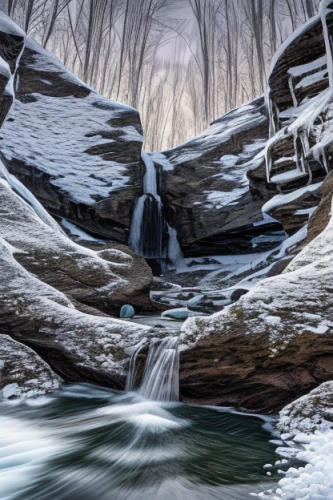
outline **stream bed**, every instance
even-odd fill
[[[274,438],[271,432],[271,420],[265,417],[240,414],[228,409],[204,407],[149,401],[135,393],[122,393],[86,384],[66,385],[52,396],[24,402],[13,401],[0,405],[0,499],[5,500],[169,500],[251,499],[250,492],[259,492],[275,485],[278,479],[274,474],[269,478],[263,465],[276,462]]]

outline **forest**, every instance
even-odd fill
[[[93,88],[107,97],[139,109],[145,132],[145,150],[158,151],[171,148],[202,132],[212,121],[228,111],[264,92],[271,60],[278,47],[298,27],[317,12],[320,0],[85,0],[8,0],[7,12],[24,30],[44,47],[55,53],[68,69]]]

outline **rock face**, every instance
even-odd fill
[[[66,381],[93,381],[120,388],[124,387],[128,355],[126,351],[146,336],[149,328],[116,320],[106,314],[118,314],[122,305],[128,302],[128,295],[138,310],[151,307],[149,296],[152,274],[145,261],[124,246],[107,244],[100,251],[83,247],[70,240],[55,221],[27,188],[14,176],[9,174],[4,164],[0,161],[0,330],[6,334],[0,335],[0,383],[1,397],[7,398],[42,394],[57,388],[62,381],[52,369]],[[55,85],[61,86],[62,98],[68,106],[76,98],[81,105],[85,98],[101,103],[97,96],[69,76],[60,68],[53,84],[45,80],[47,72],[57,73],[54,68],[57,62],[50,61],[51,71],[44,53],[32,52],[31,42],[24,51],[31,63],[37,59],[43,67],[43,84],[51,93],[39,94],[41,102],[30,92],[22,93],[8,124],[18,124],[15,137],[11,131],[14,144],[24,143],[36,149],[36,164],[42,165],[37,149],[48,139],[39,136],[33,127],[34,117],[19,107],[37,103],[44,107],[46,96],[54,99]],[[1,46],[2,35],[0,33],[0,53],[16,56],[4,65],[7,83],[2,95],[6,97],[10,90],[12,100],[16,67],[21,54],[16,50],[18,42],[23,49],[24,37],[11,21],[1,16],[0,25],[14,33],[13,38],[3,37],[6,48]],[[73,185],[66,181],[67,191],[62,195],[64,200],[71,189],[76,190],[78,196],[90,196],[94,188],[83,182],[80,192],[80,178],[71,163],[73,170]],[[121,134],[138,134],[131,129],[122,128],[120,122],[127,115],[123,108],[110,104],[113,110],[112,120],[117,120]],[[42,122],[50,124],[50,107],[35,122],[42,132]],[[27,86],[39,80],[32,68],[29,74],[26,57]],[[58,176],[58,180],[70,176],[65,161],[67,150],[58,166],[64,169],[65,177]],[[50,156],[62,147],[51,142],[46,149]],[[21,172],[30,172],[32,180],[36,172],[26,166]],[[57,190],[50,182],[52,192],[60,193],[65,185]],[[25,123],[26,137],[22,129],[24,120],[32,120]],[[10,154],[3,143],[3,153]],[[26,85],[19,79],[21,90]],[[70,131],[66,130],[67,137],[71,138]],[[18,145],[17,154],[23,154]],[[44,156],[45,166],[50,165]],[[3,105],[3,114],[8,109]],[[110,118],[110,108],[106,110]]]
[[[177,230],[179,240],[186,256],[212,255],[229,253],[236,249],[239,253],[253,251],[251,240],[259,233],[253,224],[262,219],[261,206],[276,193],[274,186],[269,186],[266,181],[263,151],[268,137],[268,122],[263,98],[260,98],[227,114],[212,124],[211,128],[201,136],[173,150],[153,155],[154,162],[161,170],[160,181],[167,222]]]
[[[62,381],[58,376],[54,374],[50,368],[34,351],[5,335],[0,335],[0,389],[0,401],[5,400],[26,397],[33,397],[43,395],[58,389]]]
[[[71,74],[54,56],[28,38],[19,64],[16,91],[16,100],[2,129],[0,145],[3,159],[9,171],[22,181],[50,213],[64,217],[76,222],[86,229],[123,244],[127,243],[131,217],[135,199],[140,194],[142,175],[140,161],[143,137],[140,119],[137,111],[104,98],[89,88]]]
[[[304,249],[292,260],[278,263],[271,271],[272,277],[261,282],[237,303],[209,318],[190,318],[183,327],[182,340],[187,349],[181,353],[181,392],[184,400],[225,405],[232,405],[262,412],[275,412],[291,401],[322,383],[333,379],[333,326],[332,319],[333,297],[331,284],[333,240],[333,223],[330,219],[333,193],[331,171],[333,155],[333,99],[332,94],[333,76],[330,72],[332,65],[332,51],[329,39],[333,30],[333,3],[323,2],[321,15],[313,19],[286,42],[274,58],[267,97],[270,131],[270,138],[265,147],[267,181],[277,189],[278,193],[264,204],[262,210],[281,222],[285,230],[298,243],[303,241],[297,250]]]
[[[282,433],[290,433],[294,435],[300,432],[308,433],[312,433],[317,430],[323,430],[333,424],[333,382],[326,382],[315,389],[308,394],[300,398],[287,406],[280,412],[279,429]]]
[[[333,296],[329,278],[332,272],[333,226],[332,220],[328,227],[293,260],[282,275],[262,281],[236,304],[209,318],[190,318],[183,327],[182,342],[189,348],[181,353],[181,393],[184,400],[210,404],[231,405],[264,412],[275,412],[289,402],[323,382],[333,379],[333,324],[332,320]]]
[[[60,229],[56,223],[45,223],[27,203],[19,196],[14,193],[7,181],[0,176],[0,206],[2,214],[0,221],[0,234],[15,250],[16,260],[28,271],[43,281],[61,291],[79,303],[94,307],[106,313],[118,316],[121,306],[127,303],[130,295],[133,304],[139,309],[151,309],[149,292],[153,277],[151,272],[144,260],[126,248],[119,249],[109,244],[101,250],[96,252],[73,243]]]

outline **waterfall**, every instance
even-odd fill
[[[145,342],[141,342],[137,347],[131,357],[130,362],[128,374],[126,382],[126,389],[125,387],[126,392],[129,392],[134,391],[135,387],[135,383],[137,370],[137,360],[138,356],[145,345]]]
[[[160,259],[163,254],[163,227],[162,204],[160,196],[158,194],[156,169],[153,161],[147,153],[142,152],[142,158],[146,169],[143,181],[143,194],[136,202],[133,214],[131,225],[129,241],[129,245],[132,250],[146,258],[151,259]]]
[[[151,342],[140,387],[137,392],[144,397],[156,401],[179,401],[179,355],[178,344],[179,342],[177,337],[169,337],[162,340],[156,338]],[[137,357],[144,346],[140,345],[133,354],[130,363],[130,367],[126,387],[127,390],[133,390],[134,388],[136,373],[136,367]]]
[[[188,268],[184,260],[184,256],[179,243],[176,229],[175,229],[168,225],[169,242],[168,245],[168,256],[170,260],[175,268],[177,272],[183,272]]]

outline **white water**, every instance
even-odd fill
[[[179,400],[179,360],[178,337],[169,337],[162,340],[158,339],[152,340],[149,350],[141,383],[137,393],[146,398],[155,401],[163,401],[167,402]],[[139,345],[131,358],[126,387],[129,390],[134,390],[137,367],[137,358],[144,345]]]
[[[137,368],[137,360],[138,356],[144,347],[145,345],[144,341],[138,345],[131,357],[130,362],[128,374],[126,382],[126,392],[129,392],[134,391],[135,387],[135,383]]]
[[[158,195],[156,169],[153,161],[147,153],[142,152],[142,159],[145,165],[146,170],[143,180],[143,194],[136,202],[132,218],[129,241],[130,248],[137,253],[147,258],[162,258],[162,204],[160,196]],[[156,212],[152,218],[153,220],[144,221],[146,203],[149,203],[149,198],[155,201]],[[149,242],[145,241],[145,237],[149,229],[155,231],[154,242]],[[155,228],[148,226],[155,223]]]

